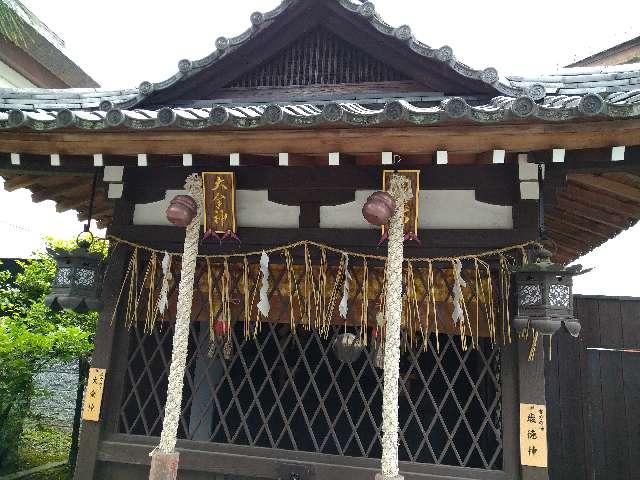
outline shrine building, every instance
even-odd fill
[[[167,399],[172,358],[186,361],[176,394],[178,478],[372,480],[381,470],[384,375],[396,367],[399,473],[407,480],[534,480],[550,478],[546,432],[545,362],[559,331],[578,336],[580,315],[574,319],[570,278],[580,271],[562,268],[636,223],[640,215],[640,64],[564,68],[551,74],[503,77],[491,66],[470,67],[448,46],[431,47],[414,37],[409,25],[391,26],[378,15],[373,3],[348,0],[284,0],[272,12],[251,14],[249,28],[238,36],[217,38],[215,51],[200,60],[181,60],[174,75],[160,82],[143,81],[137,88],[0,89],[0,171],[7,189],[29,188],[35,200],[54,200],[59,210],[77,209],[81,219],[94,218],[107,232],[109,254],[98,299],[52,297],[53,306],[101,308],[80,440],[76,479],[146,479],[161,437],[171,445]],[[401,213],[404,239],[402,269],[389,270],[393,222],[381,228],[364,220],[363,205],[385,211],[372,193],[389,190],[399,176],[407,180]],[[400,310],[399,366],[384,361],[388,314]],[[189,321],[185,350],[173,349],[176,319],[186,307]],[[65,277],[59,268],[55,284],[62,289],[94,281],[94,273]],[[390,275],[400,279],[399,303],[387,305]],[[194,222],[200,236],[187,247]],[[531,316],[533,307],[547,308],[542,317]],[[543,244],[552,258],[534,255]]]

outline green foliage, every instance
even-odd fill
[[[16,462],[6,468],[0,468],[0,477],[6,474],[26,470],[43,465],[67,460],[71,441],[71,429],[44,424],[30,418],[25,421],[24,428],[18,446],[18,457]],[[61,480],[70,478],[68,468],[60,467],[29,477],[31,479],[52,479]]]
[[[7,272],[0,272],[0,466],[16,454],[17,442],[32,399],[40,393],[35,390],[34,376],[53,362],[66,361],[90,354],[97,317],[96,313],[80,314],[69,312],[55,312],[44,305],[44,298],[50,291],[56,268],[55,261],[47,254],[43,253],[30,260],[19,263],[23,270],[11,284]],[[73,249],[76,243],[50,240],[48,245],[53,248]],[[103,245],[98,251],[105,253]]]

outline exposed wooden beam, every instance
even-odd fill
[[[602,176],[586,174],[572,174],[568,176],[568,181],[594,189],[606,192],[614,196],[624,199],[640,203],[640,189],[610,179]]]
[[[594,233],[585,231],[585,230],[572,227],[566,224],[551,220],[548,220],[545,224],[550,231],[555,231],[561,233],[563,233],[572,238],[579,241],[586,240],[593,242],[601,243],[609,239],[611,237],[603,237]],[[611,236],[614,236],[617,232],[613,231]]]
[[[90,195],[91,188],[91,184],[79,182],[68,183],[56,186],[53,190],[48,190],[54,186],[44,186],[42,191],[32,193],[31,197],[33,202],[38,203],[46,200],[53,199],[52,197],[60,196],[71,201],[81,201]]]
[[[617,230],[611,227],[594,222],[568,212],[560,210],[554,208],[550,211],[545,211],[545,222],[555,223],[561,225],[566,225],[579,230],[596,235],[604,239],[611,239],[617,232]]]
[[[626,229],[630,226],[630,222],[624,217],[599,210],[593,206],[588,206],[573,200],[560,193],[556,197],[557,203],[557,207],[598,223],[610,226],[618,230],[622,230]]]
[[[552,224],[548,226],[548,231],[552,233],[556,239],[560,239],[563,244],[579,252],[586,251],[595,248],[604,242],[600,239],[595,239],[592,237],[588,237],[587,234],[577,235],[572,234],[565,229]]]
[[[629,203],[621,201],[610,195],[580,187],[570,183],[563,191],[565,195],[572,199],[593,205],[597,205],[600,209],[609,211],[613,213],[617,213],[638,219],[640,219],[640,203]]]
[[[530,151],[550,149],[562,144],[565,149],[608,148],[612,145],[635,145],[640,137],[640,119],[555,123],[552,130],[545,123],[527,124],[517,123],[494,125],[456,125],[347,128],[319,130],[303,129],[269,129],[229,131],[212,130],[195,132],[187,131],[168,131],[104,132],[68,130],[50,132],[14,131],[0,133],[0,143],[7,152],[42,154],[47,155],[54,151],[61,154],[92,155],[98,150],[104,154],[135,155],[142,151],[152,154],[182,155],[187,147],[192,154],[226,155],[230,152],[273,152],[288,151],[311,154],[325,154],[332,151],[354,154],[392,151],[402,154],[420,154],[439,150],[446,146],[447,151],[459,153],[479,153],[492,150],[496,144],[508,151]]]
[[[38,182],[38,177],[29,176],[25,175],[18,175],[6,178],[5,177],[4,185],[4,189],[9,192],[11,192],[21,188],[26,188]]]
[[[555,244],[553,246],[552,251],[555,250],[555,254],[562,258],[561,263],[569,263],[573,261],[582,255],[581,253],[570,248],[554,240]],[[552,240],[554,235],[551,235]]]
[[[306,190],[376,190],[381,187],[383,166],[364,166],[344,165],[328,168],[325,157],[322,167],[308,167],[282,168],[266,166],[227,168],[235,173],[239,188],[250,190],[300,190],[302,184]],[[476,196],[479,200],[502,205],[511,205],[518,188],[514,181],[515,165],[504,165],[448,165],[417,167],[421,172],[421,189],[470,189],[476,191]],[[155,167],[153,173],[154,180],[153,185],[149,184],[147,170],[135,168],[127,169],[124,179],[125,189],[124,195],[127,199],[136,203],[146,203],[163,199],[167,189],[181,189],[188,174],[207,170],[203,167],[184,168],[180,167],[162,168]],[[290,165],[295,158],[290,156]]]
[[[616,171],[602,173],[602,176],[637,188],[640,189],[640,171],[631,173],[632,172]]]

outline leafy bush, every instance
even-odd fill
[[[55,261],[47,254],[43,253],[31,260],[19,262],[23,270],[12,283],[7,272],[0,272],[0,467],[13,459],[17,451],[18,442],[31,401],[43,392],[38,392],[33,378],[52,362],[67,361],[89,354],[93,349],[92,341],[97,317],[96,313],[80,314],[69,312],[55,312],[44,305],[43,299],[50,291],[56,268]],[[74,242],[49,241],[50,247],[71,249],[75,246]]]

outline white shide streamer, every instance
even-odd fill
[[[260,263],[261,278],[260,297],[259,303],[257,305],[258,310],[264,318],[268,317],[270,309],[270,305],[268,296],[269,278],[269,256],[263,251],[261,256]]]
[[[349,257],[345,254],[343,254],[344,258],[344,278],[343,295],[341,301],[339,305],[339,311],[341,318],[346,319],[348,311],[349,285],[350,279],[351,281],[351,276],[348,269],[349,265]]]
[[[462,303],[463,297],[462,287],[463,288],[467,286],[466,281],[462,277],[462,265],[460,259],[455,259],[453,262],[454,277],[453,296],[453,303],[454,307],[452,316],[453,322],[456,325],[464,320],[464,315]]]

